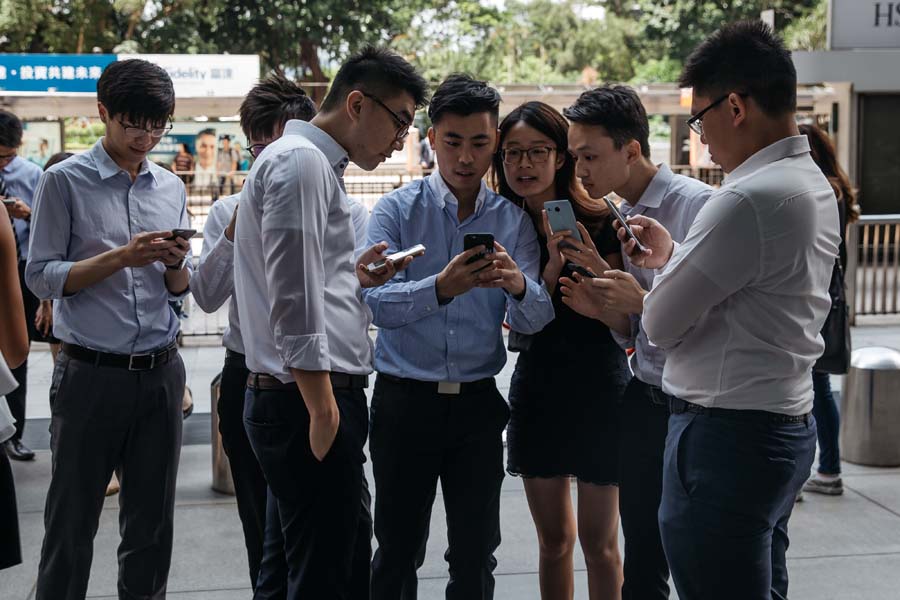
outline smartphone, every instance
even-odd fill
[[[603,200],[616,219],[620,222],[626,231],[627,235],[636,242],[636,248],[641,252],[646,252],[646,247],[642,245],[640,241],[634,233],[624,217],[614,202],[604,195]]]
[[[556,232],[568,230],[572,232],[570,236],[582,242],[584,241],[577,226],[576,218],[571,203],[567,200],[555,200],[544,203],[544,208],[547,212],[550,226],[552,232]],[[572,248],[573,246],[565,242],[560,242],[560,248]]]
[[[406,258],[411,256],[416,257],[425,254],[425,246],[420,243],[405,250],[389,255],[382,259],[366,266],[367,271],[377,274],[382,272],[386,269],[388,261],[395,264],[402,262]]]
[[[10,206],[15,205],[16,201],[14,198],[2,197],[2,201],[4,205]]]
[[[494,252],[494,236],[490,233],[472,233],[464,235],[464,250],[468,250],[480,246],[485,246],[487,250],[469,259],[465,264],[471,264],[485,257],[486,254],[490,254]]]
[[[197,230],[193,229],[172,229],[172,236],[166,239],[169,240],[173,240],[177,238],[181,238],[187,241],[196,235]]]

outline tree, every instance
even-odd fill
[[[784,30],[785,42],[791,50],[824,50],[827,45],[827,0],[819,0],[806,13],[790,22]]]

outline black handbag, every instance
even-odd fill
[[[840,261],[836,259],[829,288],[829,293],[832,301],[831,308],[821,331],[825,344],[825,349],[822,355],[816,362],[813,368],[817,371],[833,374],[846,374],[849,369],[851,352],[851,339],[849,317],[849,310],[847,304],[844,274]]]

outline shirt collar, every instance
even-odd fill
[[[784,138],[758,151],[747,159],[723,179],[723,184],[745,177],[751,174],[767,165],[782,159],[810,152],[809,139],[803,134]]]
[[[439,205],[443,208],[449,204],[454,207],[458,207],[458,200],[448,186],[443,178],[436,168],[428,178],[428,184],[437,197]],[[476,198],[475,211],[475,215],[480,212],[486,200],[487,192],[487,188],[483,178],[480,184],[480,188]]]
[[[323,130],[308,122],[294,119],[287,121],[284,130],[284,135],[299,135],[307,139],[323,153],[339,178],[343,177],[344,172],[349,163],[349,157],[346,151],[336,140]]]
[[[102,180],[108,179],[126,170],[121,167],[109,156],[102,143],[104,138],[101,137],[94,145],[90,151],[91,156]],[[142,162],[138,174],[139,177],[149,172],[156,184],[158,181],[155,170],[151,167],[149,159],[145,158]]]
[[[646,208],[659,208],[671,182],[673,181],[674,174],[666,164],[659,164],[658,171],[652,179],[634,207],[640,206]]]

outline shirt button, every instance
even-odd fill
[[[455,334],[455,330],[451,329],[450,328],[449,333],[450,335],[454,335]]]

